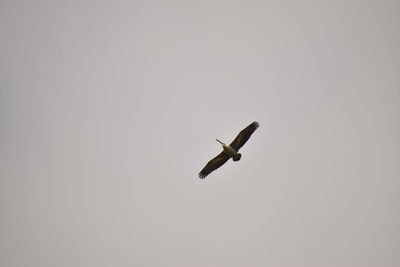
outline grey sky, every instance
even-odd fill
[[[14,267],[188,266],[365,267],[400,267],[399,197],[400,193],[400,2],[394,1],[218,1],[1,1],[0,6],[0,148],[0,265]],[[243,156],[239,162],[230,161],[202,181],[196,175],[209,160],[222,150],[214,138],[230,143],[238,132],[255,119],[261,125],[241,151]]]

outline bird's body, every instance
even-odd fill
[[[199,174],[199,178],[203,179],[209,174],[213,171],[221,166],[227,161],[231,158],[235,161],[239,161],[241,157],[241,153],[238,153],[239,149],[245,144],[252,134],[259,126],[258,122],[252,122],[249,126],[242,130],[230,145],[226,145],[226,144],[216,139],[223,147],[223,151],[217,156],[208,162],[206,166],[203,168]]]
[[[223,146],[223,151],[231,158],[236,158],[241,154],[236,151],[236,150],[222,142],[217,139],[216,139],[220,144],[221,142],[222,148]]]

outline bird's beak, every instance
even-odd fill
[[[214,139],[222,145],[224,145],[224,143],[217,139]]]

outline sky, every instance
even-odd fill
[[[0,265],[11,267],[84,267],[121,266],[262,267],[391,267],[400,266],[400,28],[400,2],[387,0],[291,1],[225,1],[221,0],[183,1],[44,1],[3,0],[0,7]],[[241,150],[242,158],[237,162],[229,161],[202,181],[197,174],[222,148],[214,139],[230,143],[237,133],[253,121],[259,121],[260,127]]]

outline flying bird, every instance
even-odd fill
[[[215,170],[220,167],[231,158],[235,161],[239,161],[241,158],[241,154],[237,151],[247,142],[250,137],[259,126],[258,122],[255,121],[240,132],[230,145],[226,145],[226,144],[216,139],[223,147],[223,151],[218,155],[207,163],[207,165],[200,171],[199,176],[202,180],[208,175]]]

